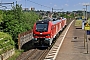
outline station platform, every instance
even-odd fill
[[[84,40],[84,38],[85,30],[81,29],[78,28],[78,29],[75,28],[74,23],[75,22],[73,22],[69,30],[68,31],[64,40],[58,53],[55,60],[90,60],[90,42],[87,38],[87,43],[86,40]],[[88,37],[90,37],[89,34]]]

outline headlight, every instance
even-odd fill
[[[50,36],[50,34],[46,35],[49,36]]]
[[[45,40],[50,40],[50,38],[45,38]]]
[[[37,38],[34,38],[34,40],[37,40]]]

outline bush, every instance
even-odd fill
[[[10,35],[3,32],[0,32],[0,50],[1,48],[0,53],[1,55],[3,52],[7,52],[6,51],[11,49],[14,48],[15,44],[14,41],[13,41],[11,36]]]

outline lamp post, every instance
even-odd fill
[[[86,10],[85,19],[87,19],[87,7],[88,5],[89,7],[90,3],[84,3],[83,6],[86,6]]]
[[[83,8],[83,16],[84,20],[86,15],[85,14],[85,8]]]

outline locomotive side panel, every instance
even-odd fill
[[[65,21],[63,21],[64,25],[63,26],[65,27],[67,25],[66,22],[67,21],[65,17],[63,20]]]
[[[63,27],[64,29],[67,24],[66,23],[66,18],[63,19],[61,19],[62,23],[61,21],[61,27],[63,31]]]

